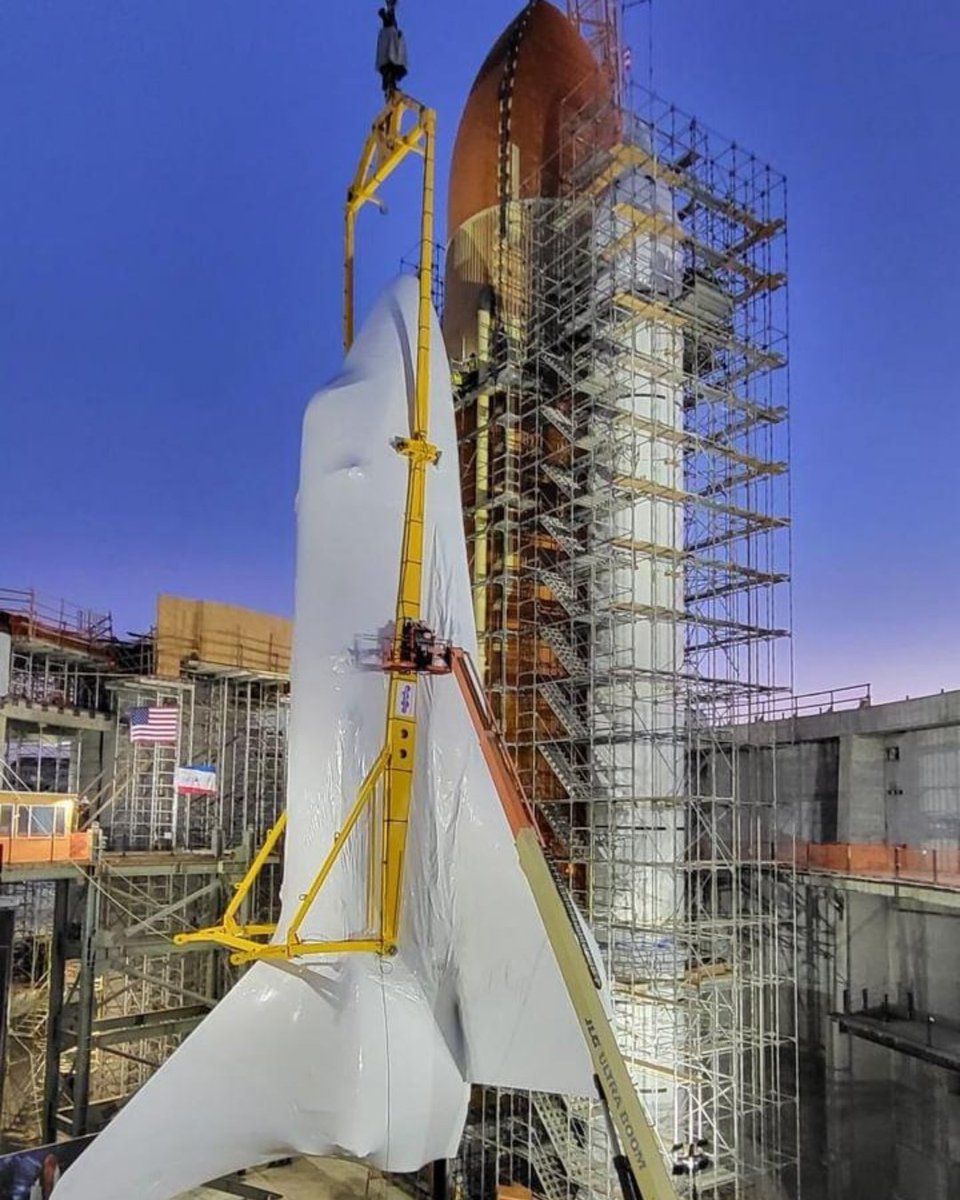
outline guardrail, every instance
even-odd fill
[[[862,877],[928,883],[943,887],[960,888],[960,849],[939,849],[902,845],[859,843],[797,843],[795,862],[798,870],[841,874]],[[783,861],[790,861],[793,855],[782,847],[779,856]]]
[[[93,849],[93,831],[60,835],[34,835],[0,836],[0,859],[4,866],[35,866],[66,862],[88,864],[92,861]]]
[[[797,695],[790,693],[747,696],[733,704],[723,718],[726,723],[737,726],[762,722],[772,722],[870,707],[872,702],[870,684],[859,684]]]
[[[113,634],[111,615],[98,613],[85,609],[62,600],[53,600],[42,596],[33,589],[0,589],[0,611],[8,613],[21,619],[29,636],[43,637],[53,634],[59,639],[66,638],[91,642],[111,641]]]

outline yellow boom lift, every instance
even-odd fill
[[[243,924],[240,910],[285,830],[286,813],[272,829],[216,927],[177,936],[177,943],[213,942],[231,949],[233,962],[303,959],[320,955],[365,952],[391,956],[397,949],[405,856],[417,740],[416,687],[421,673],[450,674],[459,687],[515,841],[516,849],[590,1053],[615,1152],[614,1161],[626,1200],[676,1200],[677,1195],[653,1130],[621,1055],[603,1000],[602,981],[569,894],[544,855],[538,830],[472,662],[465,651],[442,644],[421,621],[422,573],[427,472],[439,455],[429,438],[429,411],[436,116],[435,112],[393,88],[368,137],[346,202],[344,342],[348,349],[354,337],[354,274],[356,218],[366,203],[379,204],[380,187],[411,154],[423,161],[415,396],[409,433],[396,439],[393,446],[409,463],[394,636],[383,665],[389,676],[384,743],[326,857],[281,939],[274,924]],[[368,906],[373,930],[339,941],[304,941],[299,932],[354,827],[365,814],[373,827],[368,870]]]

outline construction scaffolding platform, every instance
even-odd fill
[[[846,1011],[832,1015],[841,1031],[886,1047],[897,1052],[955,1072],[960,1070],[960,1023],[945,1016],[917,1011],[911,1001],[902,1006],[889,1003],[885,997],[883,1004],[876,1006],[867,1006],[858,1011]]]
[[[0,593],[0,890],[16,907],[14,978],[2,1132],[9,1145],[22,1145],[95,1131],[148,1078],[229,987],[236,973],[213,949],[187,953],[173,945],[174,934],[208,924],[222,909],[284,805],[290,622],[228,606],[160,597],[156,627],[144,637],[117,639],[108,616],[97,617],[66,604],[47,604],[30,591]],[[277,914],[277,863],[270,862],[251,905],[266,921]],[[174,714],[163,738],[142,740],[133,733],[143,714],[158,708]],[[200,766],[209,784],[205,792],[180,786],[181,769]]]
[[[491,317],[478,329],[476,353],[454,365],[466,529],[484,681],[551,853],[599,944],[611,983],[620,1042],[665,1146],[702,1140],[710,1145],[711,1168],[696,1182],[702,1197],[734,1197],[795,1171],[795,978],[787,926],[794,864],[768,850],[777,829],[773,734],[761,745],[735,745],[730,726],[770,715],[789,688],[785,182],[777,172],[651,94],[630,87],[619,103],[567,108],[560,133],[559,160],[542,171],[561,180],[559,194],[526,201],[502,196]],[[472,1107],[462,1167],[486,1196],[494,1181],[523,1183],[548,1200],[615,1190],[601,1119],[589,1105],[485,1090]],[[603,5],[584,5],[601,24]],[[515,195],[538,196],[535,181]]]

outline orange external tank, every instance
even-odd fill
[[[558,195],[561,184],[561,130],[564,119],[592,104],[603,109],[611,100],[611,83],[574,25],[549,0],[534,0],[521,11],[495,43],[475,79],[463,113],[453,153],[448,200],[448,245],[444,332],[450,358],[459,362],[474,354],[486,357],[484,328],[495,314],[510,341],[522,341],[525,322],[526,273],[530,270],[529,235],[531,205]]]

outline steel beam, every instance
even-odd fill
[[[70,1132],[74,1138],[89,1133],[87,1109],[89,1101],[92,1036],[95,1002],[95,985],[97,973],[97,933],[99,913],[99,894],[92,869],[83,873],[86,878],[83,921],[81,935],[81,952],[78,988],[76,1031],[76,1049],[74,1059],[73,1103]]]
[[[57,1119],[61,1089],[60,1062],[63,1038],[63,998],[65,975],[67,929],[69,918],[69,898],[70,884],[68,880],[59,880],[55,886],[53,924],[50,949],[48,1011],[42,1119],[43,1139],[48,1144],[56,1141],[59,1130]]]

